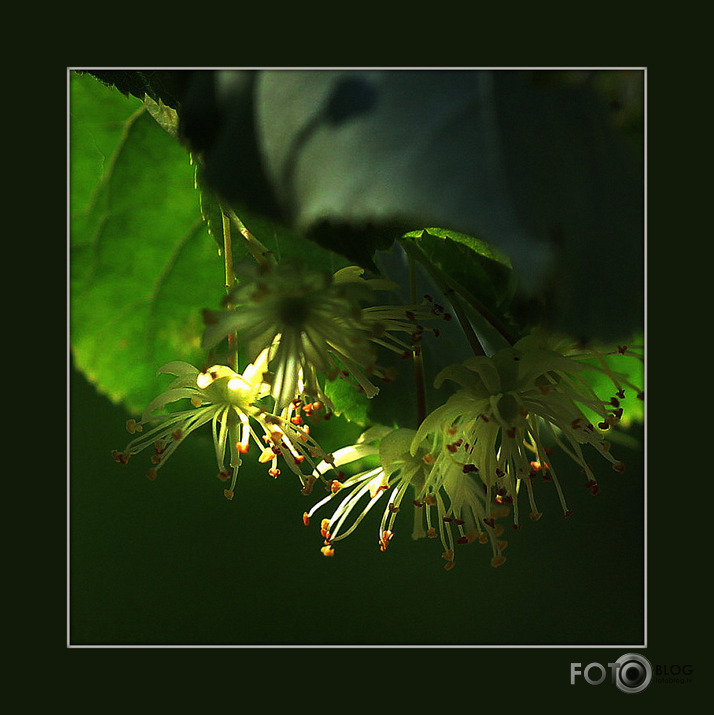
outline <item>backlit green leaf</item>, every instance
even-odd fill
[[[100,84],[90,76],[74,76],[71,82],[71,107],[74,129],[71,142],[70,317],[71,344],[75,363],[102,392],[134,411],[141,411],[157,391],[156,369],[169,360],[184,360],[199,364],[206,358],[200,347],[201,308],[216,306],[222,297],[223,265],[202,221],[192,168],[187,152],[153,120],[140,103]]]

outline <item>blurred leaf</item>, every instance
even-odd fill
[[[501,161],[521,223],[534,235],[543,237],[553,248],[553,262],[539,299],[543,300],[542,324],[554,332],[565,333],[579,339],[610,342],[623,340],[644,326],[644,178],[641,152],[633,151],[628,137],[617,127],[606,104],[592,86],[597,77],[595,72],[590,81],[572,84],[557,81],[559,72],[499,72],[493,86],[493,99],[501,140]],[[531,268],[514,262],[520,284]]]
[[[71,139],[70,336],[75,363],[104,394],[135,412],[142,410],[157,391],[156,369],[169,360],[185,360],[201,366],[206,357],[200,346],[201,308],[217,306],[223,294],[223,266],[201,220],[193,170],[186,152],[135,101],[100,85],[93,77],[73,75],[71,81],[72,135]]]
[[[508,255],[516,273],[523,313],[531,300],[545,304],[542,314],[551,329],[580,337],[610,340],[641,328],[643,316],[643,178],[641,162],[627,140],[586,73],[573,79],[568,72],[379,70],[283,71],[238,72],[231,91],[230,72],[215,72],[223,112],[213,132],[202,126],[200,135],[214,138],[205,153],[212,180],[227,197],[285,224],[365,266],[371,266],[375,251],[387,249],[399,235],[416,226],[441,226],[485,240]],[[190,96],[181,111],[193,114]],[[200,105],[206,97],[198,92],[194,104]]]

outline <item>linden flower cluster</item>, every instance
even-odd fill
[[[440,535],[448,570],[454,566],[454,545],[477,541],[492,544],[492,566],[502,565],[507,542],[499,539],[504,530],[496,521],[513,510],[513,528],[520,528],[519,493],[525,484],[531,520],[538,520],[542,514],[535,502],[533,481],[537,474],[554,484],[565,516],[571,516],[551,458],[552,444],[560,448],[585,473],[585,485],[594,495],[600,490],[584,450],[590,447],[621,473],[625,464],[613,457],[603,432],[621,421],[623,410],[620,404],[628,387],[641,399],[644,394],[621,375],[612,372],[598,352],[584,351],[567,355],[551,347],[539,336],[529,336],[489,357],[479,356],[445,369],[436,378],[437,387],[448,378],[460,387],[445,403],[427,416],[417,430],[368,431],[359,444],[335,452],[333,461],[319,464],[315,473],[320,477],[370,453],[379,455],[380,465],[344,480],[329,482],[330,494],[304,515],[305,524],[324,505],[340,499],[331,517],[322,520],[323,554],[334,555],[333,544],[352,532],[387,489],[390,493],[379,528],[379,546],[384,551],[394,535],[393,526],[405,494],[411,486],[416,510],[413,537]],[[610,378],[617,393],[605,402],[596,395],[585,376],[588,371],[595,371]],[[586,416],[584,409],[600,418],[596,428]],[[636,354],[624,347],[618,348],[621,354]]]
[[[122,452],[114,451],[113,456],[120,464],[126,464],[131,456],[148,448],[153,448],[152,467],[146,475],[152,480],[184,439],[197,429],[210,422],[220,478],[225,481],[230,479],[230,485],[224,491],[226,498],[233,499],[239,469],[252,441],[258,448],[258,461],[270,465],[267,473],[276,478],[280,473],[278,457],[298,476],[304,489],[308,491],[313,479],[303,474],[301,465],[306,461],[313,469],[318,460],[330,461],[331,457],[322,450],[290,408],[279,414],[271,413],[261,404],[270,391],[264,380],[268,356],[265,350],[240,375],[227,366],[215,364],[203,373],[188,363],[177,361],[166,364],[157,372],[172,374],[177,378],[148,405],[140,421],[129,420],[127,427],[130,433],[139,433]],[[187,409],[166,413],[158,412],[168,404],[187,399],[192,406]],[[145,432],[143,426],[154,423],[153,427]],[[227,453],[229,469],[224,465]]]
[[[350,535],[385,494],[386,502],[378,530],[378,545],[385,552],[394,536],[394,525],[405,497],[409,495],[406,505],[413,507],[413,522],[412,539],[440,537],[447,571],[454,566],[454,545],[475,542],[492,544],[492,566],[500,566],[505,560],[501,553],[508,544],[498,539],[503,530],[494,520],[506,514],[508,509],[487,510],[484,495],[477,480],[450,461],[445,461],[421,446],[413,447],[418,434],[412,429],[378,426],[368,429],[356,444],[336,451],[332,461],[319,464],[315,472],[326,484],[331,493],[303,514],[303,521],[307,526],[316,512],[328,504],[337,503],[332,515],[321,520],[321,534],[324,538],[323,555],[334,556],[334,544]],[[344,477],[341,467],[370,456],[378,456],[379,464],[358,473],[342,482],[338,479],[329,480],[324,475],[338,469],[337,477]]]
[[[158,371],[174,375],[174,381],[148,405],[140,421],[128,420],[127,429],[136,436],[113,458],[124,465],[132,455],[153,448],[148,478],[153,479],[182,441],[194,431],[210,422],[220,479],[231,482],[223,492],[229,500],[234,496],[240,467],[253,444],[271,476],[277,477],[283,464],[298,476],[304,495],[320,480],[328,493],[303,514],[306,526],[319,511],[330,510],[321,518],[322,553],[332,557],[336,543],[351,535],[379,503],[383,506],[377,534],[378,547],[385,552],[394,537],[398,515],[407,507],[413,511],[412,538],[439,540],[447,571],[453,568],[459,545],[477,542],[490,545],[490,563],[495,567],[505,563],[502,518],[512,515],[514,529],[520,529],[523,492],[527,497],[529,518],[536,521],[543,515],[536,502],[534,484],[537,476],[553,484],[565,516],[571,515],[556,471],[554,447],[571,459],[585,475],[585,485],[594,495],[600,490],[587,452],[596,453],[620,473],[625,465],[611,454],[606,432],[622,420],[625,390],[642,399],[643,393],[624,376],[612,370],[604,355],[593,349],[573,349],[534,333],[488,356],[480,355],[443,369],[434,380],[438,389],[446,380],[457,386],[446,402],[426,415],[423,390],[417,428],[371,426],[355,444],[327,453],[312,436],[304,418],[334,408],[319,380],[347,379],[371,399],[380,391],[371,380],[391,378],[376,359],[380,347],[407,357],[420,355],[418,344],[427,330],[438,336],[438,329],[423,327],[424,320],[451,318],[427,296],[421,305],[373,305],[374,293],[395,287],[385,280],[363,278],[363,269],[352,266],[333,273],[286,264],[260,263],[237,270],[237,286],[229,292],[225,311],[205,311],[204,345],[211,348],[230,336],[252,360],[241,374],[221,363],[202,371],[185,362],[170,362]],[[592,375],[609,379],[615,393],[602,400],[591,386]],[[642,356],[622,345],[613,354]],[[415,363],[415,376],[421,375],[421,357]],[[169,412],[163,408],[178,402],[186,403]],[[345,469],[356,468],[354,475],[345,477]]]
[[[624,412],[620,404],[626,385],[642,399],[643,393],[623,377],[612,372],[603,359],[599,366],[586,362],[598,354],[588,351],[567,355],[549,347],[539,336],[529,336],[489,357],[474,357],[461,364],[448,367],[437,376],[437,385],[449,378],[461,387],[444,404],[429,415],[419,427],[411,449],[440,437],[443,441],[443,457],[462,465],[463,470],[480,475],[489,505],[493,499],[513,505],[514,525],[519,526],[518,492],[523,483],[528,495],[531,519],[537,520],[541,515],[534,498],[532,483],[538,473],[554,483],[565,515],[570,515],[551,455],[550,443],[556,445],[577,464],[586,476],[586,485],[594,495],[600,490],[584,450],[585,446],[592,448],[618,472],[624,471],[624,464],[610,454],[610,444],[604,437],[604,431],[619,423]],[[589,369],[609,376],[618,391],[608,400],[601,400],[584,377]],[[596,428],[587,417],[583,407],[600,418]]]
[[[371,381],[370,375],[387,381],[391,375],[377,364],[376,345],[411,356],[411,344],[420,337],[425,328],[418,321],[434,316],[437,312],[430,306],[377,306],[362,308],[363,301],[372,301],[374,291],[394,289],[394,284],[381,279],[365,279],[361,268],[351,265],[332,274],[287,263],[275,265],[242,265],[237,272],[238,284],[226,299],[229,309],[222,311],[204,311],[205,328],[203,339],[205,347],[212,347],[230,334],[237,334],[239,342],[248,348],[248,360],[267,348],[270,374],[265,376],[271,385],[270,392],[279,411],[295,398],[307,403],[319,402],[332,411],[332,405],[319,383],[318,373],[328,380],[351,377],[370,399],[380,391]],[[409,343],[399,338],[397,333],[409,335]]]
[[[252,441],[259,446],[259,462],[270,463],[269,475],[279,475],[278,456],[300,479],[304,493],[309,493],[317,477],[312,473],[318,461],[329,465],[334,459],[313,439],[303,417],[333,407],[317,379],[320,373],[328,379],[352,376],[369,398],[379,392],[367,375],[375,375],[387,380],[387,375],[377,366],[375,346],[382,346],[408,356],[425,329],[417,320],[429,317],[448,317],[439,306],[374,306],[362,308],[361,302],[372,297],[373,291],[393,288],[393,284],[377,279],[363,279],[363,269],[350,266],[332,275],[291,265],[240,266],[239,284],[228,297],[229,311],[205,311],[206,327],[203,341],[210,346],[235,332],[253,360],[241,375],[226,365],[216,365],[203,372],[188,363],[174,361],[158,370],[177,377],[166,390],[149,404],[140,421],[128,420],[129,433],[139,433],[122,452],[113,451],[114,459],[124,465],[132,455],[153,446],[152,466],[147,477],[155,480],[158,470],[187,436],[204,424],[211,423],[220,479],[232,479],[224,495],[233,498],[239,469]],[[188,399],[193,407],[166,413],[161,411],[166,405]],[[407,332],[408,342],[396,336]],[[146,424],[155,425],[144,433]],[[229,469],[224,466],[227,453]]]

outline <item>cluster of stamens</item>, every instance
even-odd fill
[[[452,316],[428,294],[420,305],[362,307],[364,299],[384,281],[362,279],[362,271],[354,266],[330,275],[319,272],[293,275],[289,267],[271,267],[248,273],[227,298],[227,312],[205,311],[205,342],[210,345],[237,334],[255,360],[241,376],[221,364],[202,372],[184,363],[171,363],[162,370],[179,378],[149,405],[141,420],[128,420],[126,429],[135,437],[124,450],[111,452],[117,463],[126,464],[132,454],[152,447],[148,479],[155,480],[159,469],[191,431],[211,422],[220,480],[229,483],[223,493],[228,500],[234,499],[238,469],[253,443],[259,450],[257,460],[274,479],[280,475],[279,460],[300,478],[303,494],[309,495],[318,479],[324,483],[327,495],[302,516],[306,526],[317,509],[336,498],[338,504],[331,517],[321,519],[322,554],[333,557],[335,543],[350,534],[385,494],[386,502],[379,525],[377,543],[381,552],[387,551],[395,535],[395,521],[408,492],[415,511],[413,538],[441,539],[446,571],[455,567],[455,547],[472,543],[491,544],[493,568],[505,563],[502,519],[513,514],[513,529],[519,529],[519,492],[526,491],[532,522],[542,518],[533,494],[537,477],[554,485],[565,517],[572,516],[552,464],[550,444],[556,444],[583,470],[586,488],[595,496],[601,489],[581,450],[584,444],[593,447],[620,473],[625,465],[613,457],[602,433],[621,423],[626,386],[643,399],[643,392],[611,370],[602,356],[591,350],[569,358],[545,345],[538,336],[529,336],[487,358],[483,354],[443,370],[435,385],[447,378],[461,385],[444,404],[420,418],[419,430],[370,428],[371,437],[334,453],[325,452],[310,434],[309,420],[329,420],[334,410],[319,381],[344,379],[371,398],[379,392],[369,378],[393,381],[395,370],[378,365],[376,347],[385,348],[405,359],[420,355],[425,334],[439,337],[440,329],[424,323],[431,320],[451,321]],[[617,389],[609,401],[601,401],[581,376],[579,359],[594,356]],[[378,457],[380,464],[346,479],[339,467],[367,456]],[[187,397],[194,408],[166,414],[153,414],[159,407]],[[584,405],[599,416],[596,428],[582,411]],[[619,345],[617,355],[634,355],[628,346]],[[270,395],[273,412],[261,406]],[[157,423],[143,435],[143,424]]]
[[[127,422],[127,430],[135,437],[122,452],[114,450],[112,454],[117,463],[126,464],[131,455],[151,447],[153,451],[150,460],[153,465],[146,474],[150,480],[156,479],[158,470],[190,432],[207,423],[212,422],[219,480],[231,482],[223,491],[228,500],[234,497],[238,470],[252,443],[259,447],[258,463],[268,465],[268,474],[274,478],[280,475],[279,458],[299,477],[304,494],[310,492],[314,479],[312,474],[303,474],[303,462],[307,462],[311,472],[317,461],[331,462],[331,458],[310,435],[310,429],[302,417],[315,414],[324,409],[321,404],[295,401],[279,415],[272,414],[258,405],[268,388],[262,383],[262,362],[247,367],[242,377],[225,366],[214,366],[203,372],[185,363],[171,363],[161,371],[173,372],[179,376],[147,409],[141,422],[132,419]],[[167,403],[189,398],[192,407],[182,411],[154,414],[155,409]],[[158,423],[143,435],[143,424]],[[226,451],[230,456],[230,469],[224,463]]]

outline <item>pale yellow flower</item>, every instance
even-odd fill
[[[437,385],[448,379],[461,386],[442,406],[434,410],[420,425],[412,444],[414,454],[437,443],[443,445],[439,451],[440,456],[478,475],[485,489],[487,519],[492,517],[492,505],[499,502],[513,504],[514,524],[518,527],[520,518],[518,498],[519,490],[525,485],[532,519],[537,520],[542,515],[535,502],[532,481],[538,473],[554,483],[564,514],[569,517],[570,511],[556,473],[551,444],[557,446],[577,464],[585,475],[585,483],[594,495],[600,489],[585,451],[588,447],[609,462],[615,471],[624,472],[624,464],[611,454],[605,431],[620,422],[625,388],[638,397],[643,393],[624,376],[613,372],[603,360],[599,366],[587,363],[598,354],[584,350],[568,355],[551,348],[540,338],[533,335],[489,357],[476,357],[444,369],[437,378]],[[586,373],[593,370],[606,375],[612,380],[614,395],[602,399],[591,389]],[[585,410],[600,417],[595,426],[586,416]]]
[[[395,525],[398,516],[406,505],[413,513],[412,538],[440,538],[447,570],[454,566],[455,545],[477,541],[492,544],[492,566],[501,565],[505,560],[501,553],[507,544],[498,539],[503,529],[494,521],[505,509],[494,511],[488,525],[484,492],[479,481],[451,461],[439,460],[430,452],[418,448],[413,454],[410,448],[417,433],[413,430],[404,428],[394,429],[380,426],[369,429],[356,444],[336,451],[333,462],[318,465],[316,473],[326,484],[330,493],[303,515],[304,524],[309,524],[315,513],[324,507],[333,507],[332,515],[321,520],[321,531],[324,541],[322,552],[328,556],[334,555],[334,544],[351,534],[378,503],[385,504],[378,526],[377,542],[382,552],[387,549],[396,532]],[[342,467],[369,457],[378,457],[378,463],[344,480],[328,478],[335,473],[343,478]]]
[[[112,453],[116,461],[125,464],[131,456],[149,447],[153,448],[152,467],[146,476],[155,479],[159,470],[186,437],[205,424],[211,423],[215,451],[220,479],[232,481],[224,493],[227,498],[233,498],[239,469],[252,444],[257,448],[258,461],[269,465],[268,473],[275,477],[280,473],[279,458],[299,477],[304,489],[308,490],[312,480],[303,473],[303,461],[312,469],[317,461],[331,459],[310,436],[307,428],[266,410],[260,403],[270,392],[262,378],[266,369],[267,353],[263,353],[240,374],[223,365],[214,365],[204,372],[185,362],[175,361],[163,366],[158,372],[175,375],[176,379],[148,405],[140,421],[129,420],[127,427],[130,432],[139,434],[120,452],[116,450]],[[173,412],[161,412],[163,407],[180,400],[188,400],[191,406],[186,409]],[[155,425],[144,432],[144,425]],[[227,454],[229,468],[225,467]]]

